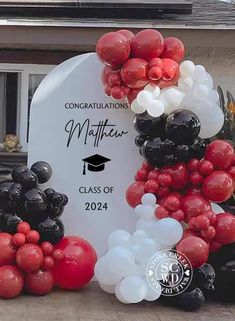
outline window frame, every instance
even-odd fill
[[[52,65],[28,64],[6,63],[0,63],[0,72],[6,72],[10,73],[11,72],[19,73],[18,95],[17,104],[17,117],[16,132],[21,144],[22,148],[22,152],[27,152],[28,148],[27,137],[27,125],[28,103],[29,81],[29,75],[34,74],[47,74],[57,65]]]

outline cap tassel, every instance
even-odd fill
[[[83,170],[83,175],[87,174],[86,173],[86,165],[84,161]]]

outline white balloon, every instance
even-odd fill
[[[193,62],[192,61],[186,60],[187,61],[183,61],[180,65],[179,70],[180,70],[180,74],[186,77],[192,76],[195,70],[195,66]]]
[[[200,98],[201,100],[201,98],[205,99],[209,96],[210,90],[207,86],[199,84],[199,85],[194,86],[193,91],[193,95],[192,99],[196,99]]]
[[[95,266],[94,271],[95,276],[99,283],[107,285],[113,285],[120,281],[122,278],[123,277],[117,274],[116,274],[108,268],[106,260],[106,256],[102,256],[97,262]]]
[[[147,193],[143,195],[141,199],[141,203],[145,205],[148,205],[155,206],[156,202],[156,196],[154,194],[150,193]]]
[[[205,67],[201,65],[195,65],[195,72],[198,73],[205,73],[206,71]]]
[[[142,213],[143,209],[142,206],[144,205],[140,204],[138,205],[134,208],[134,212],[138,218],[141,218]]]
[[[144,89],[144,90],[148,91],[152,93],[152,97],[155,99],[159,97],[157,96],[159,96],[161,91],[159,87],[157,86],[153,86],[150,84],[149,84],[145,86]]]
[[[120,282],[116,284],[115,289],[115,295],[116,297],[121,303],[126,304],[131,304],[126,300],[124,299],[120,292]]]
[[[137,222],[136,226],[136,230],[144,230],[147,234],[149,236],[153,236],[155,232],[155,225],[157,224],[157,220],[156,219],[148,220],[139,219]]]
[[[171,245],[167,244],[160,244],[159,251],[168,250],[170,250],[174,248],[175,244]]]
[[[131,105],[131,109],[134,113],[139,114],[141,114],[146,111],[146,107],[143,106],[138,103],[136,99],[132,101]]]
[[[225,212],[222,207],[221,208],[218,204],[214,203],[210,203],[212,210],[215,214],[225,213]]]
[[[108,269],[114,273],[114,274],[122,276],[122,277],[128,275],[132,270],[135,259],[133,253],[129,250],[123,247],[118,246],[109,250],[107,254],[106,255],[106,260]]]
[[[165,107],[163,103],[159,100],[155,99],[157,100],[152,99],[151,102],[150,100],[147,106],[147,111],[150,116],[155,118],[160,116],[164,113],[165,109]]]
[[[109,235],[108,240],[108,245],[109,249],[114,247],[119,246],[127,247],[131,245],[131,237],[130,233],[124,230],[115,230]]]
[[[188,77],[184,78],[180,78],[178,82],[178,86],[180,90],[186,93],[190,90],[193,85],[193,83],[194,83],[192,78],[191,77]]]
[[[209,100],[217,104],[219,104],[219,95],[217,91],[215,90],[210,90],[209,95]]]
[[[161,294],[161,286],[159,282],[155,282],[155,284],[154,284],[156,288],[157,289],[153,289],[148,283],[149,282],[146,282],[147,288],[147,293],[145,297],[145,300],[148,301],[155,301],[160,298]]]
[[[139,209],[139,214],[141,219],[146,220],[151,220],[155,217],[154,212],[154,208],[150,205],[141,205],[141,209]]]
[[[216,135],[222,128],[224,124],[224,114],[222,110],[218,105],[214,105],[214,109],[213,107],[209,113],[205,113],[204,117],[202,114],[199,117],[199,118],[201,125],[200,134],[199,132],[199,137],[204,138],[210,138]]]
[[[140,302],[146,297],[147,293],[147,286],[146,281],[141,278],[142,277],[134,276],[126,276],[120,283],[120,293],[122,298],[126,301],[130,303],[136,303]]]
[[[107,293],[114,294],[115,292],[115,285],[104,285],[106,284],[99,283],[99,285],[103,291]]]
[[[194,83],[206,85],[209,89],[213,89],[213,79],[209,73],[207,72],[203,72],[199,70],[199,72],[196,68],[195,71],[195,72],[193,76]]]
[[[132,238],[132,242],[135,244],[139,244],[140,243],[147,238],[148,238],[148,236],[145,231],[141,230],[136,230],[133,234]]]
[[[156,236],[155,236],[158,241],[162,244],[166,244],[170,245],[178,243],[181,239],[183,235],[183,229],[181,225],[177,220],[170,218],[164,218],[159,220],[156,224],[155,230]]]
[[[179,108],[185,95],[182,91],[179,90],[174,87],[169,87],[159,96],[159,100],[165,105],[165,113],[168,114],[175,110]]]
[[[154,239],[150,238],[146,238],[148,239],[144,239],[142,242],[137,245],[133,247],[133,252],[135,256],[138,260],[140,260],[144,258],[150,259],[159,249],[159,244],[154,241]]]
[[[147,107],[149,102],[151,102],[153,100],[153,96],[151,92],[144,90],[143,90],[139,92],[136,98],[137,101],[139,105],[141,105]]]

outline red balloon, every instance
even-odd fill
[[[161,89],[166,88],[172,86],[174,86],[178,81],[180,77],[179,69],[177,69],[177,70],[174,77],[171,80],[167,81],[163,79],[157,80],[159,81],[154,81],[150,80],[150,84],[152,84],[161,88]]]
[[[203,265],[207,261],[209,253],[209,247],[207,243],[202,239],[198,237],[194,236],[188,236],[180,241],[176,247],[177,251],[183,254],[188,258],[191,263],[193,268],[198,268]]]
[[[224,170],[229,167],[233,159],[234,151],[233,147],[227,142],[223,140],[215,140],[208,145],[206,149],[205,155],[205,159],[211,161],[215,168],[215,169]]]
[[[187,185],[189,178],[187,167],[188,166],[184,163],[178,163],[178,164],[171,166],[167,166],[163,167],[161,171],[164,173],[167,173],[171,175],[173,179],[173,181],[171,187],[176,190],[180,190],[184,188]]]
[[[164,46],[164,40],[161,34],[161,33],[156,30],[152,29],[144,29],[136,34],[132,41],[131,48],[132,57],[146,59],[144,60],[149,61],[155,58],[159,57],[163,50]]]
[[[147,75],[147,70],[148,64],[145,60],[138,58],[130,58],[124,65],[121,70],[121,78],[124,84],[125,85],[132,88],[141,88],[145,86],[148,82]]]
[[[204,179],[202,186],[202,192],[205,197],[213,202],[219,203],[223,202],[227,200],[232,196],[234,189],[234,185],[232,177],[230,175],[223,171],[214,171]]]
[[[119,70],[114,69],[110,66],[105,66],[102,73],[102,81],[104,85],[109,85],[109,77],[112,75],[118,75],[120,74],[120,70],[118,69]]]
[[[98,41],[96,47],[96,52],[100,60],[104,63],[111,66],[116,67],[123,65],[129,58],[131,49],[129,40],[123,34],[116,32],[111,32],[104,34]]]
[[[233,243],[235,242],[235,217],[232,215],[228,213],[221,213],[223,214],[218,214],[216,217],[216,222],[214,226],[216,230],[216,232],[215,241],[223,245]]]
[[[39,271],[27,275],[25,281],[25,287],[27,291],[33,294],[38,295],[43,295],[47,294],[51,292],[54,286],[54,276],[52,271],[45,271],[39,270]]]
[[[195,217],[203,213],[204,212],[211,210],[211,207],[209,203],[205,200],[203,196],[195,194],[191,194],[193,195],[188,195],[182,198],[181,201],[181,208],[184,212],[186,216],[186,221],[188,221],[191,217]]]
[[[141,204],[141,199],[142,197],[145,193],[145,182],[143,181],[138,181],[129,186],[126,192],[126,199],[128,204],[133,208],[134,208],[138,205]]]
[[[15,266],[9,265],[5,265],[1,267],[0,268],[0,297],[6,299],[10,299],[15,297],[19,295],[21,292],[23,288],[24,284],[24,278],[22,274],[19,269]]]
[[[14,244],[13,243],[12,235],[11,235],[7,233],[0,233],[0,266],[5,265],[13,264],[15,260],[16,250],[16,248]]]
[[[42,265],[44,258],[43,253],[41,249],[38,245],[29,243],[28,243],[26,244],[25,244],[17,250],[16,257],[16,262],[20,269],[24,271],[29,273],[38,271]]]
[[[64,254],[64,258],[56,263],[54,270],[55,280],[55,284],[62,288],[67,289],[78,289],[82,287],[89,282],[92,278],[94,274],[94,267],[97,260],[97,256],[95,251],[93,247],[85,240],[81,238],[73,236],[65,236],[54,248],[62,250]]]
[[[132,40],[135,36],[131,31],[124,29],[120,29],[122,30],[118,30],[117,33],[119,33],[123,35],[131,44]]]
[[[161,57],[164,58],[169,58],[179,63],[183,60],[185,54],[185,50],[184,45],[181,40],[175,37],[169,37],[164,39],[164,48],[161,54]]]

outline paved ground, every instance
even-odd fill
[[[24,321],[235,321],[235,305],[227,305],[207,303],[199,312],[183,312],[176,309],[170,308],[147,302],[142,304],[134,305],[125,305],[120,303],[112,296],[100,291],[97,285],[93,283],[84,289],[78,292],[55,291],[48,295],[43,297],[23,296],[13,300],[0,300],[0,321],[13,321],[17,320]]]

